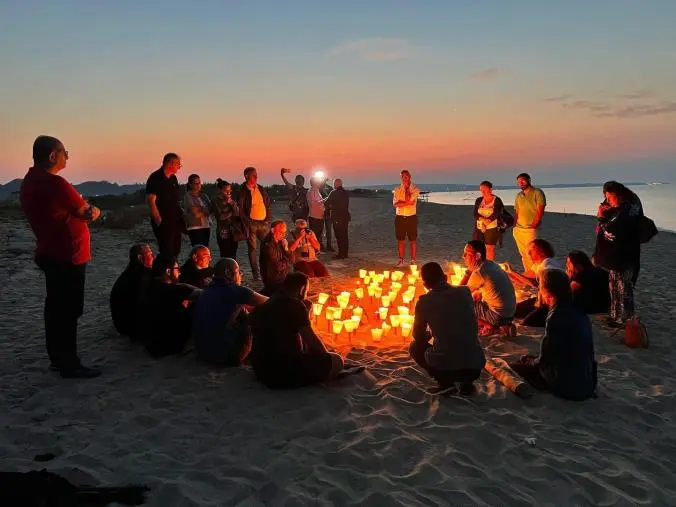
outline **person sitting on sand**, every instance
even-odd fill
[[[566,260],[566,272],[569,277],[572,293],[573,300],[585,313],[590,314],[607,313],[610,307],[609,280],[609,276],[607,271],[593,265],[586,253],[578,250],[574,250],[569,253]]]
[[[242,277],[239,265],[233,258],[221,258],[214,267],[213,280],[196,302],[193,316],[192,327],[196,351],[203,359],[226,366],[239,366],[247,357],[251,349],[251,335],[247,320],[247,313],[245,306],[257,307],[266,302],[268,298],[246,287],[241,286]]]
[[[474,381],[479,377],[485,363],[484,352],[478,340],[478,327],[474,312],[472,296],[467,287],[454,287],[447,283],[447,277],[438,263],[432,262],[422,266],[421,274],[424,285],[430,292],[420,296],[415,308],[415,317],[413,329],[413,342],[410,346],[409,352],[414,361],[439,383],[442,389],[454,387],[455,383],[460,383],[460,392],[466,395],[474,393]]]
[[[144,300],[151,277],[151,270],[154,258],[153,252],[149,244],[134,244],[129,251],[129,262],[126,268],[118,278],[113,286],[110,296],[110,309],[114,327],[120,335],[128,337],[134,340],[138,339],[139,325],[137,321],[141,305]]]
[[[180,275],[179,282],[191,285],[198,288],[203,289],[211,283],[214,269],[210,267],[211,255],[209,248],[203,245],[196,245],[191,251],[190,256],[180,269]]]
[[[534,239],[528,246],[528,255],[531,262],[530,271],[523,274],[513,271],[509,265],[507,265],[507,272],[513,283],[538,288],[540,278],[543,272],[550,269],[556,269],[561,271],[565,271],[563,264],[554,258],[555,254],[553,246],[547,241],[542,239]],[[527,299],[518,303],[515,314],[515,318],[522,319],[522,325],[533,327],[543,327],[549,310],[542,302],[538,293],[538,296]]]
[[[536,389],[549,391],[558,396],[572,400],[584,400],[594,395],[597,382],[597,364],[594,358],[594,349],[592,329],[590,320],[572,300],[572,293],[567,275],[562,270],[545,270],[541,277],[540,291],[543,301],[551,310],[548,315],[539,356],[525,355],[516,363],[510,365],[513,370]]]
[[[287,229],[286,223],[282,220],[276,220],[272,222],[270,231],[261,244],[259,263],[264,287],[262,293],[269,297],[279,290],[290,269],[292,254],[286,239]],[[296,241],[300,241],[298,237]]]
[[[149,284],[147,296],[143,309],[142,325],[143,333],[142,338],[146,348],[154,357],[160,357],[181,352],[190,338],[191,334],[192,305],[202,291],[196,287],[178,282],[180,271],[178,264],[174,258],[159,254],[154,260],[152,268],[152,278]]]
[[[310,305],[305,299],[309,286],[309,279],[303,273],[293,272],[286,277],[279,292],[273,296],[263,305],[254,309],[249,319],[253,336],[253,345],[251,355],[251,363],[257,379],[270,388],[295,388],[324,382],[339,375],[344,366],[342,356],[328,351],[312,329],[308,309]]]
[[[498,264],[486,258],[486,246],[482,241],[472,240],[466,244],[463,254],[464,260],[468,270],[472,272],[467,282],[467,286],[471,291],[474,301],[474,311],[480,326],[487,329],[483,330],[484,335],[491,332],[497,327],[511,325],[516,309],[516,297],[513,285],[508,275]]]
[[[308,228],[308,222],[304,219],[299,219],[295,221],[295,229],[292,233],[293,241],[289,248],[293,255],[293,263],[295,271],[300,271],[310,278],[316,277],[320,278],[330,276],[327,268],[317,258],[316,252],[320,249],[320,243],[314,232]]]

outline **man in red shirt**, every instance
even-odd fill
[[[88,222],[98,219],[100,210],[86,202],[73,186],[57,174],[66,167],[68,153],[58,139],[48,136],[38,136],[33,145],[33,156],[34,164],[25,175],[20,191],[21,207],[36,238],[35,264],[45,273],[47,294],[44,311],[46,344],[52,370],[58,371],[63,378],[92,378],[100,375],[99,371],[82,366],[77,353],[77,326],[79,317],[83,314],[86,264],[91,258]]]

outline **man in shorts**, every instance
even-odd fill
[[[418,224],[416,207],[417,201],[420,191],[418,187],[412,183],[410,172],[407,170],[402,170],[400,175],[402,184],[393,191],[393,204],[395,208],[395,233],[398,244],[398,248],[399,260],[396,267],[402,266],[404,263],[406,240],[408,238],[410,246],[411,260],[411,264],[416,264],[417,248],[417,228]]]
[[[250,357],[254,373],[259,381],[270,388],[296,388],[320,383],[336,377],[343,369],[343,360],[340,355],[329,352],[314,332],[311,325],[306,297],[309,285],[307,276],[299,272],[289,273],[284,281],[281,290],[270,298],[267,302],[253,311],[250,317],[250,322],[253,338],[253,345]]]

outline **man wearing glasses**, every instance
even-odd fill
[[[45,302],[44,317],[47,352],[51,362],[51,370],[59,372],[62,378],[92,378],[100,375],[100,371],[82,366],[77,353],[77,326],[79,317],[83,314],[86,265],[91,259],[89,222],[94,221],[100,216],[100,210],[87,202],[70,183],[58,174],[66,167],[69,156],[63,144],[56,137],[40,136],[35,139],[33,146],[33,165],[24,178],[20,191],[21,207],[36,238],[35,260],[39,268],[45,273],[47,294]]]

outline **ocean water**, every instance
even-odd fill
[[[659,229],[676,232],[676,184],[663,184],[661,185],[638,185],[629,187],[641,198],[645,214],[653,220]],[[601,185],[599,187],[551,188],[543,188],[547,199],[547,211],[582,214],[595,216],[599,204],[603,199]],[[475,200],[481,193],[477,191],[430,192],[428,201],[442,204],[465,205],[473,206]],[[494,190],[507,206],[512,206],[518,189]]]

